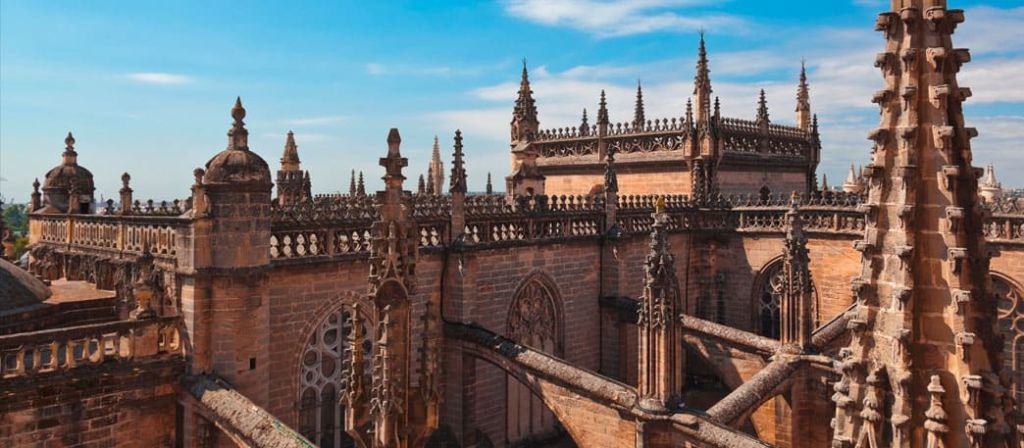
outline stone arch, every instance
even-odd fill
[[[727,352],[727,348],[704,340],[702,345],[688,343],[685,339],[682,343],[685,349],[687,382],[683,392],[683,400],[688,406],[705,411],[719,400],[733,391],[743,383],[744,379],[737,364],[714,359],[709,350]],[[755,437],[760,438],[760,432],[752,419],[756,418],[752,415],[746,417],[739,428]]]
[[[297,423],[296,428],[308,439],[321,447],[335,447],[344,448],[357,446],[344,430],[344,409],[340,401],[340,395],[344,389],[345,347],[346,338],[351,329],[351,313],[355,304],[359,305],[364,334],[372,335],[376,324],[376,316],[372,315],[372,307],[363,295],[353,291],[347,291],[320,306],[300,333],[301,339],[297,343],[299,347],[293,361],[296,371],[294,376],[296,396],[295,414]],[[364,341],[364,355],[372,354],[372,337]],[[364,375],[372,375],[368,368]]]
[[[751,304],[750,331],[757,334],[779,340],[781,319],[781,308],[783,277],[783,255],[779,255],[766,263],[756,276],[753,285],[751,296]],[[820,307],[820,301],[816,287],[812,280],[813,309],[814,325],[815,329],[821,324]]]
[[[1019,283],[1008,276],[997,272],[991,272],[993,294],[997,297],[999,321],[997,326],[1004,337],[1003,369],[1011,374],[1012,392],[1018,403],[1024,398],[1024,290]]]
[[[555,284],[547,274],[536,270],[521,281],[510,302],[506,322],[506,333],[513,341],[557,357],[562,355],[564,330],[561,297]],[[558,421],[539,396],[530,387],[509,374],[507,378],[506,397],[506,426],[507,442],[512,445],[558,436],[560,431]]]

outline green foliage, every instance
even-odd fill
[[[28,229],[28,215],[26,206],[23,204],[13,204],[3,208],[3,218],[8,229],[9,229],[19,235],[23,235],[27,233]]]
[[[13,248],[12,260],[18,260],[28,249],[29,239],[26,237],[16,238]]]

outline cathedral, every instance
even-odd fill
[[[713,57],[699,39],[692,93],[677,117],[648,119],[639,83],[632,120],[613,124],[602,91],[594,119],[544,131],[525,63],[510,123],[510,165],[503,191],[469,192],[462,132],[435,140],[426,175],[413,181],[398,128],[381,135],[382,190],[367,193],[363,174],[353,171],[348,194],[318,194],[300,159],[301,134],[288,133],[277,171],[250,145],[241,98],[232,107],[226,147],[196,169],[184,200],[138,200],[126,172],[116,199],[97,202],[88,146],[67,133],[60,163],[32,185],[28,262],[0,259],[0,447],[563,447],[1024,448],[1024,216],[1024,202],[1002,197],[994,169],[973,167],[971,141],[978,134],[962,112],[972,90],[957,83],[957,73],[971,55],[951,40],[965,14],[940,0],[895,0],[874,24],[882,43],[874,63],[882,77],[872,101],[880,108],[879,127],[866,131],[865,153],[838,189],[816,180],[822,145],[806,72],[796,81],[796,126],[773,124],[763,91],[751,119],[724,117],[712,86]]]

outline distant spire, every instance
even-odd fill
[[[242,104],[240,97],[236,97],[236,102],[233,107],[231,113],[233,120],[232,126],[228,133],[229,140],[228,149],[233,150],[248,151],[248,132],[244,125],[244,119],[246,115],[246,111]]]
[[[300,166],[300,161],[297,150],[297,146],[295,140],[293,131],[288,131],[283,154],[281,160],[281,169],[284,171],[298,171]]]
[[[426,185],[423,174],[420,174],[418,180],[418,190],[417,190],[419,194],[425,194],[426,192]]]
[[[537,111],[533,97],[528,75],[526,61],[524,58],[522,69],[520,87],[513,112],[512,125],[512,142],[531,141],[538,131],[539,127],[539,122],[537,116]]]
[[[437,194],[434,190],[434,180],[435,178],[433,168],[432,166],[428,166],[427,176],[426,179],[429,194]]]
[[[464,160],[462,137],[460,130],[456,130],[454,140],[454,148],[449,191],[452,193],[467,193],[467,176],[464,165]]]
[[[579,129],[579,133],[581,136],[585,136],[589,135],[590,131],[590,127],[588,122],[587,111],[585,107],[582,112],[582,116],[581,123]]]
[[[797,102],[796,107],[796,115],[797,127],[805,131],[809,131],[811,123],[809,96],[809,89],[807,81],[805,61],[801,61],[801,68],[799,84],[796,98]]]
[[[604,124],[605,125],[609,124],[609,120],[607,108],[606,97],[605,90],[602,89],[600,95],[598,115],[597,119],[597,123],[600,125]]]
[[[696,70],[693,93],[696,99],[696,115],[697,121],[704,121],[710,118],[711,102],[711,95],[712,91],[708,61],[704,37],[704,33],[701,31],[698,53],[698,60],[696,66]]]
[[[432,157],[429,165],[430,170],[433,174],[432,182],[428,186],[432,194],[439,195],[443,193],[444,177],[444,170],[441,158],[440,148],[438,136],[435,135],[432,153]]]
[[[642,130],[646,121],[645,116],[642,88],[639,79],[637,82],[637,90],[635,104],[633,125],[634,129],[638,128]]]
[[[351,172],[350,177],[349,196],[355,196],[357,192],[356,186],[356,182],[355,171],[354,168]]]
[[[981,182],[980,182],[982,186],[992,188],[1000,188],[1001,184],[998,182],[994,173],[994,168],[993,164],[989,163],[985,168],[984,175]]]
[[[489,195],[493,194],[493,188],[491,178],[491,174],[489,171],[487,174],[487,179],[486,183],[485,192],[488,196]]]
[[[720,101],[718,96],[716,96],[714,102],[714,108],[713,117],[718,118],[720,117]]]
[[[362,171],[359,171],[358,181],[357,188],[357,195],[361,196],[365,196],[366,194],[365,186],[364,181],[364,175]]]
[[[827,174],[823,174],[822,177],[822,183],[821,190],[824,191],[828,191],[829,189],[827,178]]]
[[[760,124],[766,124],[770,123],[768,110],[766,96],[764,89],[761,89],[759,96],[757,114],[756,118],[756,122]]]

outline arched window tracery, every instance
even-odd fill
[[[307,342],[300,359],[299,386],[299,432],[320,447],[346,448],[355,446],[351,438],[346,434],[342,420],[344,416],[344,408],[339,400],[341,391],[345,390],[347,357],[345,346],[349,335],[352,331],[351,304],[345,304],[325,317],[314,329]],[[364,339],[362,350],[366,359],[371,359],[373,347],[373,324],[364,314],[360,319],[364,335],[371,335]],[[371,363],[366,363],[364,374],[365,384],[369,384],[372,371]]]
[[[507,333],[509,337],[519,343],[543,352],[558,356],[562,352],[560,298],[551,282],[542,276],[536,275],[527,281],[517,290],[508,313]],[[512,377],[507,378],[507,436],[510,447],[558,435],[558,421],[540,398],[535,395],[524,385]]]
[[[779,259],[765,267],[757,278],[753,295],[753,331],[763,336],[775,339],[780,339],[781,307],[784,292],[785,276],[782,260]],[[821,324],[819,312],[817,291],[812,282],[812,313],[814,317],[814,328]]]
[[[1013,394],[1019,404],[1024,397],[1024,293],[1013,281],[999,274],[992,274],[992,289],[998,300],[999,320],[998,326],[1005,339],[1004,350],[1004,370],[1010,373],[1013,389]]]

